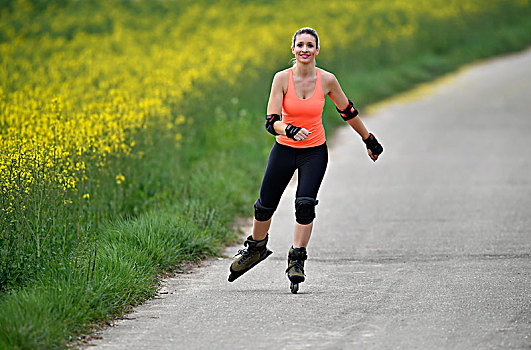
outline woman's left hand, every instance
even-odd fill
[[[379,155],[374,155],[371,150],[372,149],[368,149],[368,153],[369,157],[374,161],[372,162],[376,162],[377,158],[378,160]]]
[[[372,133],[369,133],[369,137],[363,140],[367,147],[369,157],[375,162],[383,151],[383,148]]]

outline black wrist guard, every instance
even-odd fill
[[[274,128],[274,123],[281,120],[281,116],[277,114],[271,114],[266,116],[266,120],[265,127],[267,131],[273,135],[278,135]]]
[[[383,148],[372,133],[370,133],[368,138],[364,140],[363,140],[366,145],[367,149],[370,149],[373,155],[379,155],[383,152]]]
[[[285,130],[286,134],[287,137],[292,139],[295,140],[294,137],[301,129],[301,127],[297,127],[293,125],[289,124],[287,124],[287,126]]]
[[[348,106],[343,110],[340,110],[336,105],[336,109],[340,114],[344,121],[347,121],[354,118],[355,117],[359,114],[358,110],[355,108],[351,100],[348,100],[349,102]]]

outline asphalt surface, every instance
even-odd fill
[[[226,282],[231,257],[206,261],[203,267],[167,281],[158,298],[148,302],[104,332],[89,347],[99,349],[519,349],[531,349],[531,50],[473,65],[429,87],[374,108],[364,122],[383,144],[385,151],[376,164],[370,160],[359,137],[346,126],[330,139],[330,163],[320,194],[314,231],[308,250],[307,281],[301,285],[299,294],[291,294],[285,273],[287,252],[291,244],[294,215],[294,184],[290,185],[274,218],[269,238],[273,255],[233,283]],[[233,247],[226,254],[234,255],[239,247]]]

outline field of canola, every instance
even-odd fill
[[[77,190],[86,178],[85,170],[88,163],[103,168],[109,155],[141,156],[143,151],[135,149],[135,136],[138,130],[162,126],[177,144],[184,138],[183,125],[193,123],[195,115],[184,115],[180,107],[183,98],[208,99],[193,88],[199,84],[231,85],[242,76],[253,76],[254,71],[279,67],[276,57],[285,58],[291,34],[303,23],[310,22],[319,30],[328,61],[335,52],[347,51],[354,54],[365,47],[380,47],[388,43],[404,41],[421,33],[423,21],[436,20],[451,21],[451,25],[459,26],[459,21],[474,15],[498,10],[501,2],[455,1],[344,1],[309,2],[306,11],[294,11],[290,2],[260,4],[227,2],[159,2],[156,6],[139,3],[127,4],[117,2],[85,3],[51,3],[43,9],[29,1],[16,1],[10,4],[11,10],[2,9],[0,82],[0,170],[2,215],[18,213],[28,194],[34,195],[34,186],[40,186],[49,181],[63,191]],[[124,180],[124,176],[119,172],[115,175],[117,186]],[[515,4],[527,5],[527,1],[514,0]],[[80,193],[86,200],[91,193]]]

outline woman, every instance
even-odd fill
[[[298,183],[295,202],[296,220],[293,245],[289,251],[287,272],[293,294],[297,292],[299,283],[305,281],[304,262],[307,258],[306,248],[311,235],[314,219],[317,194],[325,172],[328,160],[325,132],[322,122],[322,115],[326,94],[331,98],[341,116],[362,138],[367,146],[369,156],[373,161],[377,160],[383,149],[374,136],[367,131],[351,101],[346,96],[334,75],[316,67],[315,58],[319,53],[319,37],[314,29],[306,27],[297,31],[293,37],[292,50],[295,62],[294,67],[278,72],[274,77],[267,109],[265,129],[277,137],[270,154],[260,190],[260,196],[254,205],[255,214],[252,235],[247,238],[243,245],[248,248],[239,250],[237,259],[231,263],[229,281],[232,282],[267,257],[272,253],[266,246],[272,216],[278,206],[280,199],[294,172],[298,169]]]

